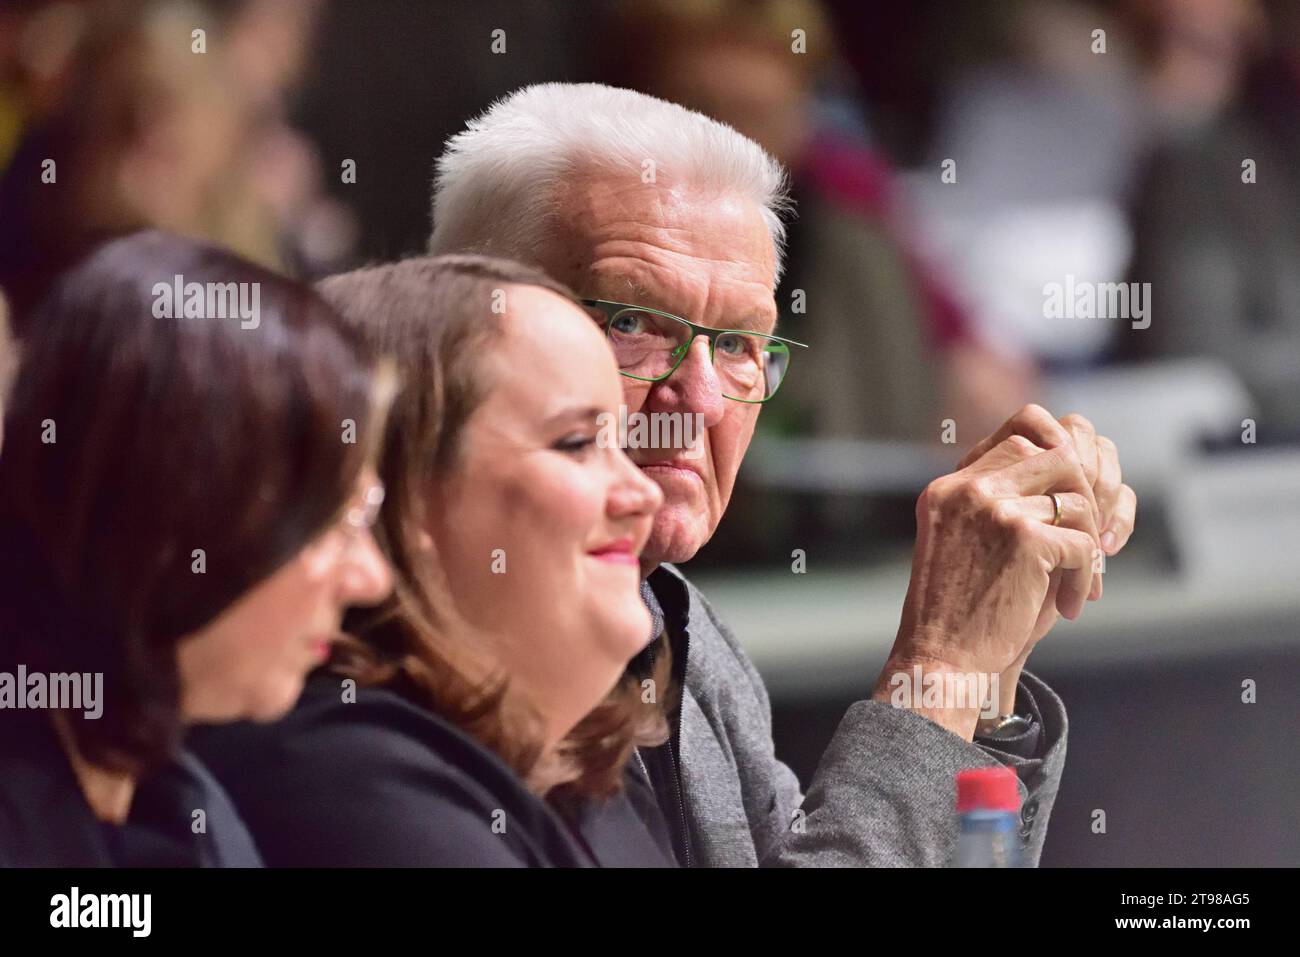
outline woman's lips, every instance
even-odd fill
[[[639,559],[634,540],[630,538],[624,538],[592,550],[587,554],[596,559],[616,564],[639,566]]]

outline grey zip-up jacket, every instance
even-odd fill
[[[684,670],[684,686],[670,744],[641,750],[636,759],[654,786],[683,863],[697,866],[945,866],[951,859],[956,843],[955,774],[965,768],[1006,765],[1018,772],[1022,800],[1021,831],[1028,863],[1037,866],[1065,758],[1067,725],[1063,702],[1045,683],[1025,672],[1017,692],[1017,712],[1033,714],[1035,728],[1016,739],[970,743],[916,713],[865,699],[852,705],[841,720],[805,795],[793,771],[775,757],[768,694],[753,663],[702,594],[675,567],[664,565],[650,576],[643,591],[653,615],[669,629],[678,677]]]

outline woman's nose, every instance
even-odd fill
[[[371,530],[366,530],[352,545],[347,554],[342,582],[341,595],[343,603],[350,605],[371,605],[379,603],[391,593],[393,586],[393,575],[389,564],[378,545]]]
[[[609,498],[609,514],[613,517],[623,517],[647,514],[652,515],[662,505],[664,496],[659,486],[651,479],[621,450],[617,450],[618,474]]]

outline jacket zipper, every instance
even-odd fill
[[[682,831],[682,840],[686,868],[694,867],[690,837],[685,808],[684,796],[680,781],[677,756],[670,753],[674,789],[676,794]],[[677,740],[680,741],[680,729],[681,725],[679,708],[677,724]],[[671,753],[672,745],[670,740],[669,747]],[[684,687],[681,693],[685,693]]]
[[[676,799],[685,868],[692,868],[694,864],[684,798],[678,766],[678,757],[673,744],[674,740],[680,744],[682,716],[682,706],[679,700],[673,736],[667,743],[667,762],[670,774],[673,793]],[[685,680],[689,651],[689,631],[683,637],[681,667],[682,681],[679,690],[680,698],[684,700],[686,693]],[[655,662],[655,652],[653,646],[650,651],[650,663],[652,670]],[[637,754],[643,769],[649,778],[648,770],[638,751]]]
[[[685,862],[687,869],[694,866],[689,829],[685,807],[684,794],[681,784],[678,753],[674,746],[674,740],[680,748],[683,705],[686,694],[686,679],[689,650],[689,631],[682,642],[681,685],[679,692],[679,703],[675,720],[676,727],[674,735],[668,743],[669,760],[672,772],[672,781],[677,801]]]

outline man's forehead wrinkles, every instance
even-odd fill
[[[773,299],[773,293],[769,285],[756,275],[741,275],[719,269],[699,268],[711,264],[733,264],[735,260],[716,260],[691,256],[679,263],[675,259],[646,254],[651,250],[643,249],[638,252],[623,252],[617,255],[599,255],[593,264],[596,276],[613,282],[617,288],[649,295],[661,294],[666,290],[678,292],[688,289],[708,287],[728,290],[753,289],[756,293],[755,299],[765,301]]]
[[[720,262],[743,268],[753,268],[751,263],[744,259],[715,259],[702,256],[698,250],[699,239],[698,230],[689,224],[680,226],[661,223],[651,223],[632,219],[603,224],[600,229],[590,234],[593,246],[625,248],[632,250],[629,255],[659,254],[670,257],[683,257],[701,262]]]
[[[712,280],[760,286],[770,291],[765,272],[752,261],[732,255],[709,256],[696,249],[689,239],[682,249],[641,238],[611,237],[595,244],[594,262],[616,259],[631,263],[639,263],[644,270],[667,271],[688,277],[705,266]]]

